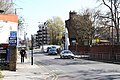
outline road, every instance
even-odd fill
[[[34,60],[35,64],[40,65],[38,66],[42,66],[47,70],[45,71],[51,75],[47,77],[47,80],[120,80],[120,65],[116,64],[105,63],[101,62],[93,61],[81,59],[76,59],[78,58],[72,59],[61,59],[60,60],[59,55],[50,55],[42,54],[38,52],[36,53],[38,54],[34,54]]]

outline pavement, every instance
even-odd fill
[[[28,57],[27,60],[26,58],[24,63],[21,63],[21,60],[19,59],[21,59],[19,55],[18,54],[17,60],[16,71],[12,71],[6,70],[1,71],[3,76],[5,77],[1,80],[23,80],[21,79],[26,80],[48,80],[49,78],[50,76],[51,78],[51,75],[48,71],[44,66],[40,65],[39,66],[35,64],[31,65],[30,57]]]
[[[52,74],[49,70],[44,67],[45,66],[39,65],[39,66],[33,63],[33,65],[31,65],[31,55],[28,55],[26,60],[26,58],[25,57],[25,62],[23,63],[21,63],[21,58],[19,54],[17,56],[16,71],[3,70],[1,71],[3,76],[5,77],[1,79],[0,80],[23,80],[21,79],[26,80],[53,80],[55,78],[54,75],[55,74]],[[82,57],[80,56],[76,56],[76,58]]]

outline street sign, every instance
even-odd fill
[[[17,37],[9,37],[9,45],[12,46],[16,46],[17,44]]]
[[[17,31],[10,31],[10,37],[17,37]]]

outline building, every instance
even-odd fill
[[[91,40],[91,36],[92,32],[91,34],[92,30],[91,32],[92,26],[90,18],[89,20],[89,15],[80,15],[76,13],[78,12],[73,11],[72,13],[70,10],[69,15],[69,19],[65,21],[65,26],[68,30],[68,32],[69,36],[68,36],[70,41],[70,45],[80,44],[81,45],[89,45],[90,40],[89,42],[90,38]]]
[[[43,45],[45,45],[49,44],[49,40],[48,29],[47,25],[45,23],[43,24],[38,25],[39,29],[37,32],[36,37],[36,46],[39,47]]]

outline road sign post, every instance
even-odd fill
[[[17,46],[17,37],[9,37],[9,45],[12,46]]]
[[[10,37],[17,37],[17,31],[10,31]]]
[[[16,71],[16,67],[17,55],[17,47],[16,49],[17,43],[17,32],[16,31],[12,31],[11,30],[9,39],[10,51],[10,57],[9,70],[14,71]]]
[[[16,46],[10,46],[10,57],[9,70],[14,71],[16,71],[16,67],[17,55],[17,50]]]
[[[31,65],[33,65],[33,35],[31,35]]]

